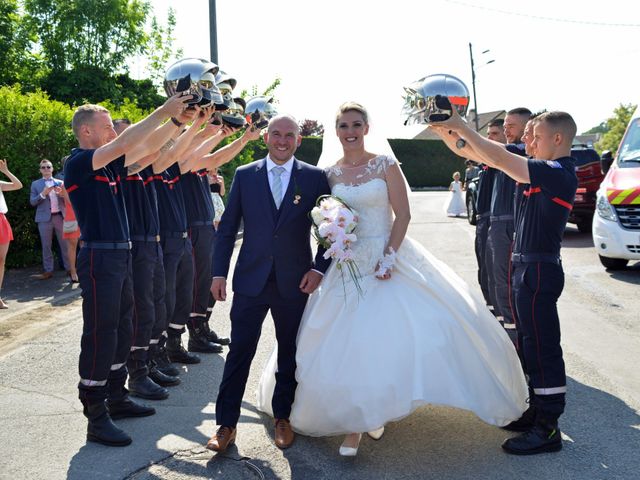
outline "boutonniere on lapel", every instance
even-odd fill
[[[294,180],[294,199],[293,201],[294,205],[298,205],[299,204],[302,197],[301,194],[301,192],[297,183],[295,179]]]

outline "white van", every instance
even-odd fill
[[[618,149],[614,161],[609,152],[604,152],[602,158],[603,172],[610,166],[597,193],[596,210],[592,226],[593,241],[601,262],[606,268],[612,270],[624,268],[630,260],[640,260],[640,104],[632,117]]]

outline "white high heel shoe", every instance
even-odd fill
[[[359,434],[358,437],[358,442],[355,447],[350,447],[344,446],[344,442],[340,447],[339,450],[339,454],[342,456],[347,456],[352,457],[357,455],[359,444],[363,434]]]
[[[378,429],[368,432],[366,433],[370,436],[369,437],[376,441],[380,439],[383,435],[385,430],[384,431],[384,426],[383,426]]]

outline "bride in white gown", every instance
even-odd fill
[[[359,221],[352,249],[362,277],[360,283],[364,292],[361,297],[350,277],[331,266],[317,291],[309,297],[298,334],[296,362],[297,390],[290,418],[292,428],[299,433],[314,436],[348,434],[341,448],[342,455],[356,455],[361,432],[379,431],[388,422],[403,418],[423,404],[447,405],[471,411],[488,424],[503,426],[519,418],[527,408],[528,390],[516,352],[506,333],[478,296],[446,265],[438,260],[419,244],[405,236],[410,216],[406,183],[396,160],[390,156],[368,153],[364,147],[364,136],[368,133],[367,112],[359,104],[349,103],[341,107],[336,124],[336,131],[345,156],[327,170],[331,191],[359,213]],[[262,374],[257,408],[270,414],[276,367],[275,351]],[[379,265],[392,264],[386,273]]]

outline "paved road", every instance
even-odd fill
[[[568,408],[561,425],[565,435],[565,448],[561,453],[525,458],[504,455],[498,447],[506,432],[483,423],[469,413],[441,407],[424,407],[400,422],[389,425],[381,442],[364,439],[358,457],[347,460],[336,455],[341,438],[298,438],[292,448],[283,453],[273,446],[271,420],[255,411],[255,387],[274,342],[272,323],[267,321],[254,364],[242,412],[237,448],[232,448],[226,457],[216,456],[200,447],[215,430],[214,400],[224,360],[219,355],[203,356],[202,364],[183,369],[183,385],[172,389],[170,399],[154,403],[159,413],[153,417],[119,422],[135,439],[128,448],[116,449],[84,443],[85,421],[76,395],[77,361],[81,325],[78,301],[52,308],[46,320],[35,314],[26,321],[46,321],[47,329],[0,358],[0,478],[41,479],[251,479],[262,478],[241,459],[247,456],[266,478],[301,479],[505,479],[640,479],[640,375],[636,369],[640,362],[640,263],[620,273],[608,273],[599,265],[590,237],[570,227],[566,232],[563,256],[566,272],[566,285],[560,306],[569,383]],[[476,291],[473,228],[462,219],[448,219],[442,214],[445,192],[428,192],[412,194],[413,219],[409,234],[454,268]],[[215,329],[228,334],[228,303],[215,306]],[[385,356],[384,343],[372,346]],[[393,324],[383,335],[393,336]]]

